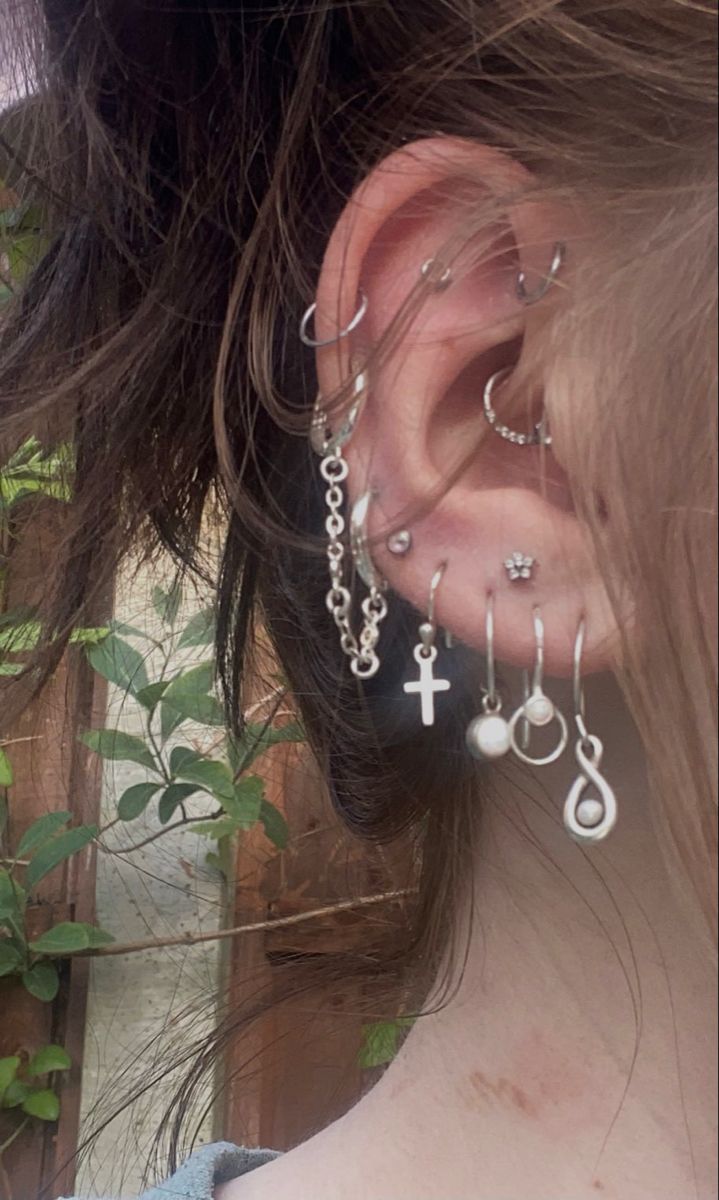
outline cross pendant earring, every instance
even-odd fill
[[[434,643],[437,628],[434,618],[434,604],[435,594],[447,565],[443,564],[433,576],[430,592],[428,619],[419,626],[419,642],[414,649],[414,658],[419,667],[419,680],[404,683],[404,693],[419,695],[421,703],[421,714],[422,724],[426,727],[433,726],[435,718],[435,710],[434,699],[435,693],[450,691],[450,681],[443,679],[435,679],[434,674],[434,666],[437,656],[437,649]]]

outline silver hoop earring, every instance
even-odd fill
[[[324,526],[328,536],[327,555],[330,580],[330,587],[326,595],[326,606],[339,631],[341,648],[350,660],[350,669],[356,678],[369,679],[377,673],[380,663],[376,650],[380,634],[380,626],[388,612],[386,599],[379,589],[372,588],[361,604],[363,623],[359,635],[355,636],[350,623],[351,593],[345,582],[345,546],[342,539],[345,529],[345,519],[342,512],[345,502],[343,486],[350,470],[342,452],[353,432],[365,401],[368,384],[365,371],[359,371],[355,380],[355,400],[351,409],[352,419],[348,417],[336,435],[328,436],[324,411],[316,408],[311,437],[314,448],[323,455],[319,471],[327,486],[325,501],[329,511]]]
[[[434,678],[434,665],[438,654],[435,642],[437,628],[435,617],[435,596],[447,567],[446,561],[439,566],[432,578],[430,589],[427,618],[419,627],[419,641],[413,652],[414,658],[419,667],[420,676],[418,681],[411,681],[404,684],[404,693],[420,695],[421,713],[422,724],[427,727],[434,725],[435,715],[434,697],[436,693],[449,691],[451,685],[448,680]]]
[[[564,263],[566,254],[566,246],[558,241],[554,246],[553,255],[547,275],[543,278],[541,283],[532,291],[527,290],[527,283],[526,274],[523,270],[518,273],[516,284],[516,289],[518,297],[525,305],[530,306],[543,299],[555,282]]]
[[[531,433],[521,433],[511,429],[500,421],[494,407],[494,392],[497,384],[511,373],[511,368],[502,368],[491,376],[486,383],[483,395],[483,407],[485,418],[492,429],[497,435],[513,444],[521,447],[541,445],[547,447],[551,446],[552,439],[547,426],[546,416],[537,424]]]
[[[452,281],[452,272],[451,268],[446,266],[436,259],[430,258],[423,263],[420,269],[420,273],[423,279],[432,285],[434,291],[440,292],[446,290],[450,285]]]
[[[368,522],[370,506],[376,494],[374,490],[370,489],[363,494],[353,505],[350,516],[350,545],[355,566],[360,577],[368,588],[382,591],[386,589],[386,584],[373,562],[369,549],[368,540]]]
[[[315,349],[333,345],[349,336],[360,324],[366,315],[369,303],[366,293],[360,287],[359,292],[360,301],[359,306],[349,323],[335,335],[328,339],[318,340],[312,337],[309,332],[309,327],[317,308],[317,303],[313,302],[304,313],[300,323],[299,332],[300,341],[309,348]]]
[[[487,686],[486,693],[482,700],[482,713],[471,721],[467,728],[465,738],[468,751],[474,757],[481,760],[494,760],[502,757],[511,749],[511,736],[508,722],[501,716],[502,702],[496,688],[496,679],[494,649],[494,595],[491,591],[487,594],[486,611],[486,642]]]
[[[568,728],[564,716],[543,690],[544,664],[544,625],[539,608],[535,606],[533,614],[536,648],[536,657],[530,693],[513,715],[509,723],[512,749],[518,758],[529,765],[538,766],[548,765],[556,761],[564,751],[568,742]],[[543,757],[534,758],[529,754],[520,730],[526,721],[531,728],[541,728],[556,720],[559,728],[559,739],[554,749]]]
[[[583,617],[579,624],[575,642],[573,672],[574,715],[579,737],[575,745],[575,754],[579,767],[579,774],[569,791],[564,808],[564,824],[570,836],[580,843],[593,843],[605,839],[615,826],[617,818],[617,803],[614,791],[599,770],[603,754],[603,742],[595,735],[589,734],[585,720],[584,696],[581,677],[581,667],[586,625]],[[591,784],[599,795],[584,795]]]

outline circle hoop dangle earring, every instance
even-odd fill
[[[490,591],[487,595],[486,612],[486,654],[487,688],[486,693],[482,700],[482,713],[473,719],[467,727],[465,738],[468,751],[474,757],[481,760],[494,760],[502,757],[511,749],[511,737],[508,721],[501,715],[502,701],[497,691],[494,649],[494,594]]]
[[[573,671],[574,717],[579,736],[575,746],[575,752],[580,772],[569,791],[564,808],[564,824],[570,836],[580,843],[593,843],[603,840],[614,828],[617,818],[617,803],[614,791],[599,770],[603,754],[603,743],[597,736],[589,733],[586,725],[584,695],[581,678],[581,667],[586,628],[585,619],[581,618],[575,641]],[[585,794],[591,784],[599,796]]]
[[[300,322],[299,333],[300,341],[309,348],[314,349],[330,346],[348,337],[360,324],[364,318],[368,309],[369,299],[361,287],[359,291],[360,302],[355,314],[347,325],[331,338],[317,340],[309,332],[309,326],[317,308],[317,303],[313,302],[305,312]]]
[[[556,761],[564,751],[568,742],[568,729],[566,720],[561,712],[543,691],[544,663],[544,625],[539,608],[534,607],[533,616],[536,646],[536,656],[531,689],[529,695],[514,713],[509,723],[512,749],[519,759],[529,765],[536,766],[548,765]],[[554,749],[546,755],[538,758],[532,757],[518,735],[518,727],[525,722],[532,728],[541,728],[548,725],[555,720],[559,727],[559,739]]]

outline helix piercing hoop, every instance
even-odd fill
[[[468,751],[472,756],[481,760],[493,760],[504,756],[511,748],[511,736],[508,722],[501,716],[502,702],[496,688],[496,678],[494,648],[494,595],[489,591],[486,603],[486,651],[487,689],[482,701],[483,712],[472,720],[467,727],[465,738]]]
[[[355,314],[347,325],[331,338],[317,340],[309,332],[309,327],[317,308],[317,303],[313,302],[304,313],[300,322],[299,333],[300,341],[309,348],[315,349],[333,345],[349,336],[360,324],[365,316],[370,302],[365,292],[360,287],[359,292],[360,302]]]
[[[360,370],[355,379],[355,400],[339,431],[333,437],[328,430],[326,414],[320,406],[316,406],[310,437],[314,449],[321,454],[320,473],[327,486],[324,498],[329,512],[325,522],[325,530],[328,536],[327,553],[330,587],[326,595],[326,606],[339,631],[341,648],[350,660],[350,669],[357,678],[368,679],[375,675],[381,665],[376,649],[380,634],[380,626],[387,614],[387,602],[379,588],[372,588],[361,604],[363,623],[359,635],[355,636],[350,623],[351,594],[345,582],[345,546],[342,539],[345,529],[345,519],[342,512],[345,502],[343,486],[350,470],[342,451],[352,435],[366,398],[368,386],[366,372]]]
[[[518,758],[529,765],[542,766],[551,764],[561,756],[568,743],[568,728],[564,716],[543,691],[544,663],[544,625],[539,608],[534,607],[533,616],[536,646],[536,656],[531,689],[529,695],[514,713],[509,723],[512,749]],[[559,739],[554,749],[543,757],[534,758],[529,753],[521,733],[525,720],[531,728],[541,728],[556,720],[559,728]]]
[[[418,632],[420,639],[413,652],[414,658],[419,667],[420,676],[418,681],[411,681],[404,684],[404,693],[419,695],[421,703],[421,714],[422,724],[427,727],[434,724],[435,716],[434,693],[449,691],[451,685],[447,679],[434,679],[434,664],[438,654],[435,642],[437,628],[435,617],[435,596],[447,567],[446,561],[440,565],[432,577],[428,607],[427,619],[420,624]]]
[[[564,262],[566,254],[566,248],[563,243],[557,242],[554,247],[553,254],[548,273],[534,290],[528,292],[526,275],[523,270],[518,273],[516,284],[516,291],[519,299],[527,306],[533,305],[543,299],[555,282]]]
[[[579,767],[579,775],[570,788],[564,807],[564,824],[570,836],[580,843],[594,843],[605,839],[617,823],[617,803],[614,791],[599,770],[603,753],[603,744],[598,737],[589,733],[586,727],[584,697],[581,676],[581,667],[586,627],[585,618],[581,618],[575,642],[573,672],[574,717],[579,736],[575,746],[575,754]],[[585,795],[591,784],[599,795]]]
[[[491,376],[486,383],[483,395],[483,406],[484,414],[488,423],[497,435],[513,444],[521,447],[542,445],[546,447],[551,446],[552,440],[548,431],[546,417],[542,418],[531,433],[521,433],[508,427],[500,421],[494,407],[494,392],[497,384],[511,373],[511,368],[502,368]]]
[[[421,276],[428,282],[432,283],[434,291],[442,291],[447,289],[450,285],[452,281],[452,272],[451,268],[445,266],[438,259],[430,258],[423,263],[420,269]]]

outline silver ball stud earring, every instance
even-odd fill
[[[412,550],[413,540],[411,532],[406,529],[401,529],[389,535],[386,541],[387,550],[396,557],[404,557]]]
[[[617,803],[615,793],[599,769],[603,753],[603,744],[597,736],[589,733],[586,725],[584,696],[581,679],[581,668],[586,626],[583,617],[579,624],[575,642],[573,674],[574,714],[578,737],[575,747],[575,755],[580,769],[579,774],[569,791],[564,808],[564,825],[570,835],[579,843],[595,843],[606,838],[615,826],[617,818]],[[591,786],[595,794],[587,794]]]
[[[507,754],[511,747],[511,735],[508,721],[501,715],[502,703],[496,687],[495,659],[494,654],[494,597],[491,592],[487,594],[486,613],[486,639],[487,689],[482,701],[482,713],[471,721],[467,728],[465,737],[467,749],[472,756],[481,760],[496,760]]]

